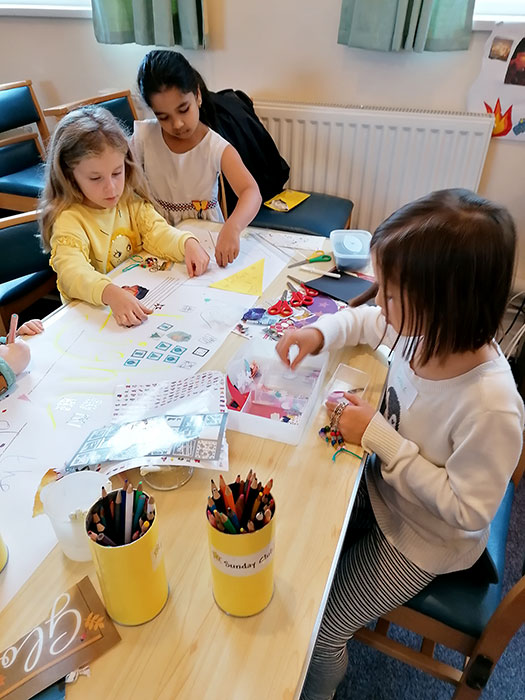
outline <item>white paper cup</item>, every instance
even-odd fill
[[[76,561],[91,561],[91,553],[88,540],[85,533],[85,515],[95,501],[100,498],[102,485],[109,491],[112,487],[110,482],[106,476],[98,472],[88,471],[83,471],[70,474],[44,487],[40,495],[45,513],[49,518],[64,553],[69,558]]]

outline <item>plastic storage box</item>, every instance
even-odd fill
[[[316,404],[320,391],[324,384],[324,379],[328,357],[327,353],[306,357],[296,370],[292,372],[283,365],[275,353],[275,345],[271,343],[271,354],[258,347],[252,344],[253,353],[244,348],[233,359],[227,371],[229,380],[234,382],[233,369],[243,363],[260,368],[260,375],[246,388],[240,388],[240,392],[248,392],[248,397],[240,410],[229,410],[228,428],[255,436],[295,445],[299,443]]]
[[[342,269],[357,270],[366,266],[369,261],[369,255],[371,235],[368,231],[360,230],[335,230],[330,233],[330,238],[332,250],[337,267]]]

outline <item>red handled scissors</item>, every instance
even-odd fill
[[[287,291],[285,290],[282,295],[279,301],[278,300],[275,304],[268,308],[268,314],[273,315],[279,315],[286,318],[293,314],[293,309],[290,305],[287,300]]]
[[[299,284],[302,289],[305,296],[312,297],[316,297],[319,293],[318,291],[307,287],[302,281],[289,275],[288,274],[288,278],[294,282],[298,284]]]
[[[290,304],[292,307],[305,306],[310,306],[314,300],[312,296],[305,292],[301,292],[301,291],[288,282],[287,285],[292,292],[291,297]]]

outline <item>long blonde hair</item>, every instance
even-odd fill
[[[123,154],[125,159],[125,185],[123,197],[135,194],[148,201],[152,200],[142,171],[135,161],[126,134],[114,116],[107,110],[101,107],[90,105],[71,112],[64,116],[57,126],[50,140],[46,162],[45,185],[39,202],[40,216],[40,230],[43,250],[49,251],[53,225],[60,214],[74,204],[83,202],[84,197],[73,175],[73,170],[83,158],[100,155],[108,146]]]

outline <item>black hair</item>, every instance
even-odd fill
[[[460,188],[436,191],[402,207],[379,225],[373,235],[370,246],[375,258],[385,297],[390,284],[399,288],[401,307],[401,327],[399,335],[408,336],[402,353],[409,358],[421,344],[421,365],[433,357],[445,357],[451,353],[475,351],[493,340],[503,317],[511,289],[516,253],[516,232],[512,218],[506,209],[468,190]],[[374,289],[367,295],[370,299]]]
[[[185,94],[192,92],[196,97],[200,89],[202,102],[200,108],[200,120],[209,127],[214,128],[216,123],[215,110],[208,89],[201,75],[191,65],[183,55],[177,52],[168,50],[151,50],[143,59],[139,67],[137,79],[139,91],[145,102],[151,107],[151,101],[152,95],[162,92],[167,89],[175,87]]]

